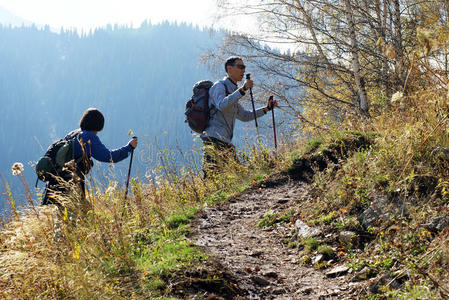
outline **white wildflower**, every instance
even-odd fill
[[[393,103],[398,101],[402,99],[403,95],[403,93],[399,91],[395,93],[394,93],[391,98],[391,102]]]
[[[118,182],[113,182],[112,185],[109,186],[106,191],[106,194],[112,194],[116,189],[118,184],[116,183]]]
[[[16,176],[20,174],[24,171],[23,164],[18,162],[15,162],[12,166],[11,168],[12,172],[13,175]]]

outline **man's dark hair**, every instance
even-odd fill
[[[104,125],[104,117],[103,115],[98,109],[94,108],[88,108],[84,113],[80,121],[80,126],[81,130],[94,131],[100,131],[103,129]]]
[[[242,58],[237,56],[232,56],[228,58],[225,62],[225,70],[227,74],[227,66],[234,66],[235,62],[238,60],[242,60]]]

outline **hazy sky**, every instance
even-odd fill
[[[151,19],[153,23],[157,23],[163,20],[178,21],[184,21],[195,24],[211,26],[213,22],[216,0],[99,0],[0,0],[0,6],[8,10],[17,16],[24,18],[37,24],[47,24],[54,28],[58,28],[63,27],[67,28],[76,27],[85,29],[104,26],[109,23],[132,24],[137,27],[146,19]]]

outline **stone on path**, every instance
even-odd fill
[[[336,277],[344,275],[349,271],[349,267],[342,265],[343,266],[338,266],[332,269],[326,273],[326,276],[331,277]]]
[[[322,233],[321,230],[317,229],[318,228],[313,228],[309,226],[305,223],[300,220],[296,220],[295,225],[296,230],[298,238],[301,239],[313,237],[320,235]]]

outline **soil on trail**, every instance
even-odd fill
[[[238,195],[228,202],[218,206],[206,207],[201,213],[194,224],[192,240],[215,257],[234,278],[238,286],[236,298],[241,299],[357,299],[357,284],[346,281],[349,275],[332,278],[326,276],[327,270],[321,271],[301,264],[297,248],[291,249],[287,247],[288,237],[291,236],[292,224],[283,223],[263,228],[257,226],[258,222],[269,210],[273,213],[285,211],[289,209],[300,210],[302,202],[307,201],[310,187],[307,183],[289,180],[287,176],[276,180],[268,181]]]

